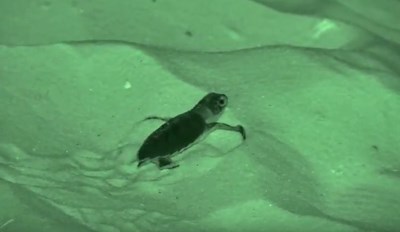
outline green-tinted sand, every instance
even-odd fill
[[[400,28],[394,21],[400,21],[396,11],[400,6],[396,1],[284,1],[206,0],[90,1],[36,1],[8,0],[0,4],[0,232],[62,232],[205,231],[258,231],[357,232],[361,231],[392,232],[400,231],[400,78]],[[211,91],[225,93],[229,98],[229,106],[220,121],[234,125],[241,124],[247,129],[248,138],[243,144],[239,135],[225,131],[217,131],[175,158],[181,165],[177,169],[160,171],[152,164],[136,169],[136,151],[147,135],[161,124],[157,121],[140,121],[150,115],[171,117],[190,109],[202,96]]]

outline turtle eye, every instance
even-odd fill
[[[217,103],[219,103],[217,104],[221,107],[225,107],[227,103],[227,101],[226,97],[223,96],[219,98]]]

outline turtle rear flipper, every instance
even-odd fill
[[[143,159],[145,160],[139,160],[137,166],[138,167],[140,167],[144,165],[144,164],[148,162],[148,159]]]
[[[155,162],[159,168],[160,169],[173,169],[179,167],[179,164],[176,163],[171,160],[171,158],[167,157],[158,157],[155,161]]]

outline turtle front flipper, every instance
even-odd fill
[[[160,120],[166,122],[170,120],[172,118],[170,117],[165,117],[153,116],[149,116],[145,118],[144,117],[143,121],[150,120]]]
[[[159,169],[163,170],[161,169],[173,169],[179,167],[179,164],[176,163],[171,160],[171,158],[167,157],[159,157],[156,159],[156,163],[159,168]]]
[[[244,127],[241,125],[232,126],[228,124],[224,123],[217,122],[214,122],[207,124],[207,129],[210,130],[224,130],[237,132],[241,134],[243,140],[246,140],[246,133]]]

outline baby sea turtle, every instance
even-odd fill
[[[164,121],[165,123],[148,136],[138,151],[138,168],[149,161],[154,163],[161,169],[171,169],[180,166],[171,160],[172,156],[181,152],[186,149],[200,138],[203,134],[212,130],[219,129],[234,131],[240,133],[244,141],[246,138],[244,127],[240,125],[233,126],[223,123],[217,122],[218,119],[222,114],[228,103],[228,99],[226,95],[212,92],[205,96],[191,109],[172,118],[167,118],[155,116],[151,116],[144,119],[145,120],[155,119]]]

